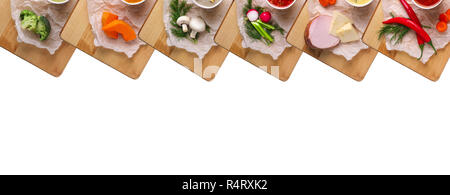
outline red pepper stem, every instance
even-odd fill
[[[436,55],[437,53],[437,51],[432,42],[433,41],[429,41],[428,44],[432,47],[435,52]]]
[[[419,60],[423,57],[424,49],[425,45],[424,44],[420,44],[419,46],[421,51],[421,54],[419,58],[417,59]]]

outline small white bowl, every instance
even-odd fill
[[[197,0],[193,0],[193,3],[197,6],[204,9],[211,9],[215,8],[223,2],[223,0],[216,0],[217,2],[215,5],[210,7],[206,6],[203,5],[197,2]]]
[[[268,5],[275,9],[281,10],[285,10],[288,9],[293,6],[296,2],[296,0],[293,1],[289,6],[281,7],[276,6],[269,2],[271,1],[267,0],[266,0],[267,4],[270,4]]]
[[[60,4],[58,5],[63,4],[64,4],[70,1],[71,0],[65,0],[61,2],[57,2],[50,0],[47,1],[53,4]]]
[[[355,7],[365,7],[372,3],[374,1],[372,0],[371,0],[368,2],[364,4],[355,4],[349,1],[350,0],[345,0],[347,3]]]
[[[412,0],[415,5],[420,8],[423,9],[429,10],[435,8],[440,5],[443,1],[444,0],[441,0],[437,3],[435,5],[429,6],[425,6],[420,4],[415,1],[417,0]]]
[[[121,0],[122,2],[128,5],[139,5],[146,1],[147,0],[143,0],[139,2],[133,3],[128,2],[124,0]]]

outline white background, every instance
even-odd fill
[[[305,54],[301,58],[290,80],[286,83],[280,82],[234,55],[230,54],[214,82],[204,81],[160,53],[155,52],[141,78],[135,82],[80,51],[76,51],[64,74],[59,78],[55,78],[0,48],[0,173],[5,174],[445,174],[450,174],[450,102],[450,75],[448,70],[444,72],[440,81],[435,84],[380,54],[363,82],[356,82]]]

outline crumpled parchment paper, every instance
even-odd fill
[[[352,20],[354,25],[359,32],[362,39],[363,34],[367,28],[372,17],[375,11],[378,4],[379,0],[374,0],[370,5],[361,8],[355,7],[342,0],[337,1],[336,4],[325,8],[321,6],[319,1],[314,0],[309,2],[308,10],[312,19],[318,15],[327,15],[332,16],[334,11],[338,11]],[[361,41],[357,41],[346,43],[341,43],[336,47],[329,50],[333,53],[345,57],[348,61],[352,60],[360,51],[369,48],[369,47]]]
[[[139,32],[153,7],[156,1],[157,0],[148,0],[142,4],[133,6],[127,5],[120,0],[88,0],[87,2],[89,19],[95,37],[94,42],[95,47],[102,47],[113,50],[120,53],[125,53],[130,59],[137,52],[142,45],[146,44],[138,38],[132,41],[126,41],[119,37],[119,39],[112,39],[106,36],[102,29],[102,14],[106,11],[118,15],[120,20],[124,21],[131,25],[135,32],[138,33]]]
[[[47,0],[11,0],[11,12],[18,34],[17,41],[22,42],[33,45],[39,48],[47,49],[52,56],[58,49],[61,45],[63,41],[60,37],[60,32],[61,32],[71,13],[77,2],[77,0],[72,0],[65,4],[59,5],[49,3]],[[37,35],[21,28],[20,12],[26,9],[30,10],[41,16],[45,16],[49,21],[51,25],[51,30],[50,35],[46,41],[40,41]]]
[[[243,39],[242,44],[242,48],[249,48],[261,52],[261,53],[271,55],[273,59],[277,60],[282,53],[283,53],[286,48],[293,47],[287,42],[286,37],[294,23],[306,0],[297,0],[295,4],[290,8],[286,10],[277,10],[273,8],[268,4],[266,0],[253,0],[253,6],[260,6],[266,8],[272,15],[272,20],[279,24],[285,31],[284,35],[277,31],[272,33],[275,41],[272,45],[268,46],[263,41],[254,39],[249,37],[246,32],[245,23],[245,15],[242,10],[245,5],[247,4],[247,0],[236,0],[237,6],[237,13],[238,25]]]
[[[444,0],[441,5],[434,9],[430,10],[424,10],[415,6],[411,1],[411,6],[415,11],[422,24],[422,25],[431,27],[431,29],[425,28],[424,29],[430,36],[436,49],[441,49],[445,47],[449,43],[450,39],[450,29],[442,33],[438,32],[435,27],[439,20],[439,15],[446,12],[450,7],[450,1]],[[411,56],[415,58],[420,57],[420,49],[418,45],[417,40],[416,33],[413,31],[409,31],[407,35],[405,35],[402,42],[398,44],[388,41],[393,35],[388,35],[386,38],[386,46],[388,50],[393,50],[402,51],[407,53]],[[405,10],[401,4],[398,0],[394,1],[388,0],[390,1],[383,1],[382,3],[384,15],[385,19],[391,19],[390,13],[392,13],[396,16],[409,18]],[[423,56],[421,60],[422,63],[426,64],[434,54],[433,50],[430,46],[426,44]]]
[[[164,0],[164,18],[165,28],[168,36],[167,41],[168,46],[174,46],[178,48],[184,49],[189,52],[197,54],[199,59],[203,59],[205,55],[209,52],[212,47],[217,45],[214,40],[215,35],[217,32],[232,2],[231,0],[223,0],[223,2],[215,8],[210,10],[200,8],[194,4],[192,0],[187,0],[187,3],[193,5],[192,9],[185,15],[192,17],[198,16],[202,18],[209,27],[210,25],[210,32],[202,32],[200,35],[197,43],[193,43],[191,40],[185,39],[181,39],[172,35],[171,30],[172,26],[170,23],[170,9],[169,7],[171,0]]]

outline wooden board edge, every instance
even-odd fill
[[[232,0],[232,2],[229,7],[226,14],[225,15],[222,21],[222,22],[219,27],[218,30],[214,36],[214,42],[219,46],[230,52],[230,50],[224,47],[220,44],[217,41],[217,37],[219,33],[218,33],[224,24],[225,21],[227,17],[230,13],[230,11],[232,11],[231,9],[234,5],[236,2],[235,0]]]
[[[394,58],[394,57],[390,56],[390,54],[382,51],[380,49],[381,46],[385,47],[384,44],[386,41],[384,37],[377,41],[378,45],[379,45],[377,49],[373,44],[367,44],[367,42],[371,42],[367,39],[369,39],[366,35],[367,32],[374,21],[375,13],[371,20],[367,29],[363,36],[363,42],[371,48],[377,51],[391,60],[397,63],[406,68],[411,70],[421,76],[433,82],[435,82],[439,81],[446,67],[446,65],[443,66],[442,70],[438,75],[434,77],[418,71],[409,66],[405,65],[405,62],[403,62]],[[409,56],[406,52],[402,51],[393,50],[392,52],[401,53],[405,55],[407,55],[413,59],[415,59],[413,57]],[[442,50],[447,50],[450,46],[450,42],[446,47],[439,49]],[[378,9],[382,9],[382,2],[381,0],[377,8]],[[448,64],[449,59],[447,57],[447,60],[446,64]]]
[[[37,68],[51,76],[55,77],[56,78],[60,78],[64,72],[73,55],[74,51],[69,58],[68,63],[65,64],[61,71],[57,72],[54,72],[44,69],[41,67],[30,61],[19,55],[18,55],[11,51],[7,49],[2,46],[0,46],[3,49],[11,54],[16,56],[20,59],[35,67],[36,68]],[[69,45],[71,46],[70,43]]]
[[[368,72],[364,72],[364,73],[361,77],[357,77],[344,72],[333,65],[327,63],[317,58],[310,52],[305,49],[306,45],[305,45],[301,48],[294,44],[293,45],[291,40],[289,42],[293,28],[291,28],[288,33],[287,37],[288,43],[299,49],[305,53],[306,53],[317,60],[326,65],[343,74],[351,79],[352,79],[358,82],[362,82],[366,77],[375,59],[378,54],[378,50],[373,50],[377,52],[377,53],[373,59],[372,58],[367,71]],[[304,5],[298,16],[296,17],[295,22],[293,26],[296,26],[296,23],[299,22],[299,18],[302,14],[305,11],[309,11],[305,9],[307,9],[307,5],[309,2],[309,0],[307,0]],[[368,26],[369,26],[374,16],[375,16],[376,10],[381,3],[383,1],[381,0],[377,3],[375,10],[369,20],[369,22]],[[365,33],[367,32],[368,28],[366,28],[364,32],[362,34],[361,41],[370,48],[367,49],[374,49],[371,47],[363,41]],[[333,54],[333,56],[340,57],[340,56]],[[359,52],[364,51],[363,49]],[[359,55],[360,53],[356,54]]]
[[[438,82],[440,79],[446,67],[446,65],[444,65],[443,70],[435,77],[427,75],[416,70],[406,65],[404,65],[404,62],[402,62],[399,60],[393,58],[388,54],[384,52],[380,51],[376,48],[371,47],[373,46],[368,46],[371,48],[377,51],[381,54],[393,61],[397,63],[403,67],[408,69],[414,72],[424,78],[433,82]],[[402,53],[409,56],[410,55],[405,52],[401,51],[393,51],[395,52]],[[450,48],[450,43],[443,49],[445,49]],[[449,59],[448,58],[446,64],[448,64]],[[384,37],[381,41],[385,41]],[[411,55],[410,57],[412,58]]]
[[[61,65],[61,69],[58,71],[52,71],[48,69],[44,69],[41,65],[39,65],[23,56],[16,53],[17,52],[17,48],[13,51],[7,48],[2,45],[0,45],[0,47],[12,54],[16,56],[20,59],[30,64],[48,74],[56,78],[58,78],[63,74],[73,55],[76,49],[76,48],[71,45],[63,40],[62,39],[60,35],[61,40],[63,41],[61,45],[56,52],[61,49],[65,43],[73,49],[67,57],[68,58],[66,63]],[[5,27],[0,33],[0,36],[7,32],[6,30],[7,25],[11,22],[13,23],[14,27],[14,28],[16,28],[14,20],[11,15],[11,12],[8,16],[9,21]],[[32,47],[38,50],[44,50],[48,53],[47,49],[39,48],[34,45],[23,42],[21,42],[21,43],[16,40],[14,40],[14,41],[18,46],[22,44],[23,45],[27,45]],[[18,34],[17,30],[15,29],[14,29],[15,33]],[[56,54],[56,53],[52,55],[51,56],[57,55]],[[8,0],[9,2],[8,3],[10,4],[10,0]]]
[[[381,4],[383,0],[380,0],[377,5],[371,17],[370,18],[369,22],[365,30],[361,39],[363,42],[365,44],[363,40],[369,28],[369,26],[373,20],[375,16],[377,9],[378,9],[383,5]]]
[[[298,21],[299,18],[304,9],[306,9],[307,5],[309,0],[305,0],[305,2],[301,9],[300,10],[299,14],[296,17],[292,26],[288,32],[286,36],[286,39],[288,43],[297,48],[303,51],[303,48],[299,48],[294,45],[290,43],[289,43],[288,39],[289,41],[288,37],[290,37],[291,32]]]
[[[348,74],[339,69],[320,60],[319,61],[332,68],[336,70],[346,76],[355,81],[360,82],[364,81],[366,77],[369,72],[371,67],[375,60],[378,55],[379,52],[370,47],[366,48],[368,49],[364,49],[359,52],[355,57],[356,57],[359,55],[361,55],[361,52],[366,51],[370,52],[371,51],[375,52],[376,54],[372,57],[374,58],[370,58],[370,61],[366,71],[360,77]],[[351,62],[352,60],[348,61]],[[337,55],[336,55],[334,56],[339,56]]]
[[[267,73],[277,80],[283,82],[287,82],[291,77],[291,76],[295,69],[301,57],[304,52],[296,47],[292,46],[287,48],[284,50],[291,49],[289,48],[295,49],[299,52],[297,62],[287,76],[282,77],[282,76],[277,77],[264,70],[263,71]],[[233,49],[228,49],[221,44],[221,43],[217,41],[217,33],[215,37],[215,42],[220,46],[224,48],[234,55],[240,58],[246,62],[257,68],[261,70],[260,66],[249,61],[246,58],[239,55],[238,54],[231,51]],[[232,11],[231,9],[236,2],[235,0],[232,5],[230,7],[226,15],[224,20],[230,16],[227,15],[231,14],[228,12]],[[238,33],[234,39],[233,38],[234,43],[237,38],[243,36],[240,34],[240,30],[237,26],[238,30],[237,29]],[[298,14],[296,17],[300,17],[299,16],[301,12],[304,8],[306,4],[307,0],[306,0],[304,4],[302,5]],[[261,55],[268,55],[266,54],[262,54],[261,52],[247,48],[248,49],[255,52],[261,53]],[[222,27],[223,23],[222,23],[220,29],[219,27],[219,32]],[[287,39],[287,34],[286,36],[286,41]],[[293,28],[291,27],[290,31]]]
[[[66,40],[63,40],[62,36],[61,36],[64,30],[65,29],[68,22],[73,15],[76,8],[80,2],[81,1],[83,0],[78,0],[76,4],[69,15],[68,19],[67,20],[64,24],[61,31],[60,31],[59,35],[62,40],[64,41]]]
[[[67,21],[64,25],[63,30],[60,32],[60,36],[63,41],[80,51],[90,56],[96,60],[102,63],[115,70],[121,74],[129,78],[134,80],[138,80],[141,76],[143,72],[143,71],[135,75],[127,74],[115,68],[102,60],[97,58],[90,54],[88,52],[78,48],[78,46],[64,40],[61,35],[64,30],[65,29],[68,22]],[[82,0],[79,0],[72,11],[70,15],[68,20],[73,17],[73,16],[75,9]],[[143,47],[147,46],[151,48],[152,50],[150,56],[152,56],[154,51],[154,48],[147,44],[146,45],[142,45],[136,53]],[[147,64],[145,65],[143,70],[144,70],[147,65],[150,58],[147,60]],[[152,10],[149,12],[153,11],[154,6],[153,8],[152,6]],[[160,0],[156,0],[154,1],[158,1]],[[89,25],[90,26],[91,26],[90,22]]]
[[[165,56],[169,58],[173,61],[181,66],[186,68],[187,69],[185,65],[182,63],[174,59],[168,55],[167,55],[156,48],[155,47],[155,46],[149,43],[141,36],[141,32],[143,28],[142,27],[139,31],[138,36],[140,40],[147,44],[147,45],[160,52]],[[219,69],[222,67],[229,53],[229,50],[216,43],[215,38],[217,36],[217,32],[214,36],[213,41],[218,45],[212,46],[211,50],[214,47],[218,47],[224,49],[227,53]],[[214,81],[217,75],[220,71],[219,70],[213,78],[205,78],[188,69],[190,73],[194,74],[195,75],[205,81],[209,82]],[[228,8],[224,18],[223,19],[218,29],[220,29],[222,26],[225,20],[225,19],[234,3],[235,3],[235,0],[231,0],[230,6]],[[155,2],[155,6],[152,7],[152,9],[146,19],[144,23],[144,25],[146,24],[151,16],[151,14],[154,10],[158,2]],[[163,33],[167,33],[165,29],[161,32]],[[192,53],[185,50],[184,51],[184,52],[188,53]],[[157,0],[155,1],[159,1],[161,0]],[[176,46],[172,46],[170,47],[174,47]]]
[[[144,25],[146,24],[149,19],[149,16],[150,18],[152,12],[153,12],[155,8],[157,3],[160,1],[165,1],[163,0],[155,0],[155,2],[150,11],[144,22],[142,26],[137,33],[137,37],[142,41],[146,43],[146,44],[152,46],[146,42],[142,39],[140,35]]]

